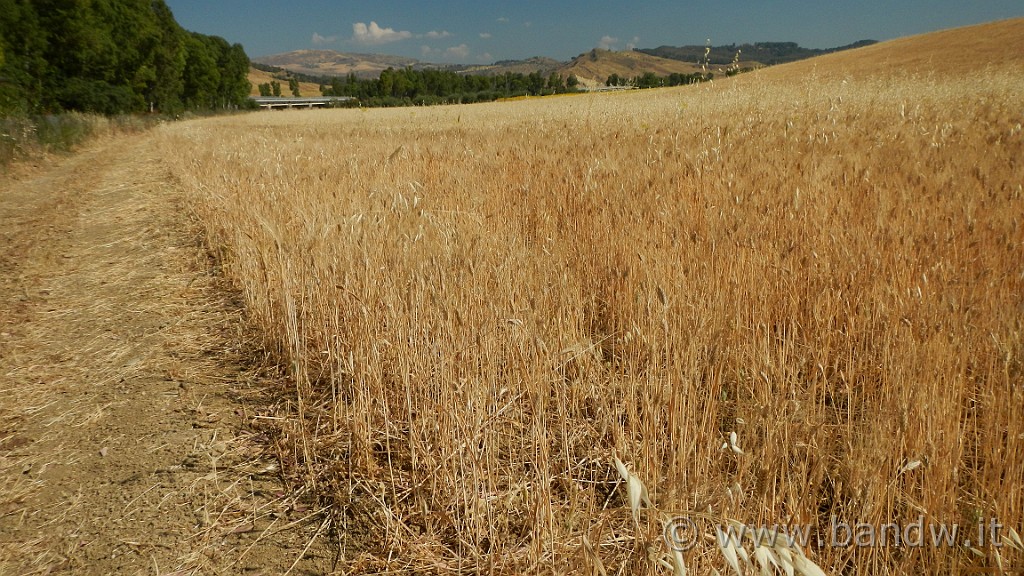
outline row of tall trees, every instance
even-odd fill
[[[269,82],[256,85],[261,97],[282,97],[281,83],[275,79]],[[292,77],[288,79],[289,85],[289,90],[292,96],[296,98],[301,97],[300,84],[298,79]]]
[[[217,37],[182,30],[164,0],[0,0],[0,114],[54,112],[72,110],[110,114],[147,111],[175,114],[185,110],[207,110],[245,106],[249,91],[248,74],[249,60],[242,47]]]
[[[642,75],[629,78],[614,73],[609,76],[606,81],[606,86],[630,86],[638,88],[649,88],[671,86],[677,86],[697,83],[714,79],[714,74],[710,73],[695,73],[691,74],[673,73],[666,76],[659,76],[652,72],[646,72]]]
[[[536,72],[530,74],[512,73],[491,76],[459,74],[453,71],[432,69],[418,70],[407,67],[401,69],[387,68],[375,79],[361,79],[351,73],[345,78],[335,77],[323,85],[320,91],[326,96],[346,96],[356,98],[363,105],[431,104],[445,102],[473,102],[528,95],[545,95],[575,91],[579,83],[573,75],[566,79],[557,74],[546,76]]]

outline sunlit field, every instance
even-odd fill
[[[166,162],[186,191],[224,274],[242,294],[268,366],[279,366],[282,401],[261,420],[273,424],[285,475],[329,510],[320,538],[339,550],[339,572],[662,574],[729,572],[775,561],[800,573],[875,574],[956,573],[1024,567],[1019,538],[1024,518],[1024,177],[1020,63],[976,64],[944,74],[908,66],[856,67],[853,53],[683,88],[448,107],[263,113],[170,125],[162,129]],[[807,544],[747,540],[719,549],[715,529],[733,521],[752,526],[812,527]],[[905,527],[922,521],[923,546],[842,542],[844,525]],[[694,524],[673,534],[693,547],[675,554],[662,534],[683,516]],[[969,535],[933,545],[929,527],[956,523]],[[976,541],[977,525],[1001,524],[995,541]]]

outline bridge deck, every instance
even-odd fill
[[[354,98],[348,97],[261,97],[251,97],[262,109],[289,108],[310,108],[327,106],[333,103],[349,101]]]

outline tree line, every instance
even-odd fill
[[[250,86],[247,77],[250,62],[242,46],[217,37],[186,31],[177,23],[164,0],[0,0],[0,115],[77,111],[111,114],[151,111],[171,115],[187,110],[213,110],[247,106]]]
[[[408,67],[400,69],[388,68],[375,79],[362,79],[351,73],[347,76],[315,79],[321,84],[321,93],[326,96],[353,97],[361,106],[391,106],[486,102],[502,98],[559,94],[577,91],[579,82],[575,76],[564,78],[556,72],[546,76],[538,72],[527,74],[509,72],[493,76],[461,74],[448,70],[429,69],[420,70]]]
[[[282,97],[282,90],[280,82],[275,79],[269,82],[256,85],[261,97]],[[300,86],[299,80],[295,77],[288,78],[289,88],[292,97],[301,97]]]
[[[664,76],[659,76],[652,72],[647,72],[641,75],[630,78],[613,73],[606,80],[606,86],[632,87],[644,89],[648,88],[678,86],[697,83],[714,79],[714,73],[703,73],[699,72],[690,74],[674,73]]]
[[[501,98],[511,98],[523,96],[538,96],[578,92],[581,84],[574,74],[564,78],[559,73],[544,74],[537,72],[527,74],[512,72],[494,75],[475,75],[440,69],[387,68],[376,78],[361,78],[352,73],[345,76],[318,76],[289,71],[275,66],[253,63],[255,68],[277,75],[279,79],[286,80],[291,94],[298,97],[299,81],[318,84],[322,95],[353,98],[343,106],[381,107],[489,102]],[[609,86],[648,88],[686,85],[711,80],[715,74],[698,72],[691,74],[673,73],[663,76],[648,72],[634,77],[611,74],[605,82]],[[273,80],[258,86],[262,96],[283,96],[284,88],[279,80]],[[730,69],[725,74],[730,75],[747,70]]]

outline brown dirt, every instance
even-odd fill
[[[316,510],[290,496],[277,475],[277,462],[264,456],[269,438],[258,429],[260,408],[274,384],[258,378],[243,362],[240,308],[229,291],[222,290],[173,183],[169,182],[149,134],[98,141],[76,155],[45,161],[43,168],[22,166],[0,178],[0,574],[239,574],[322,573],[330,568],[329,558],[313,537],[322,524]]]

